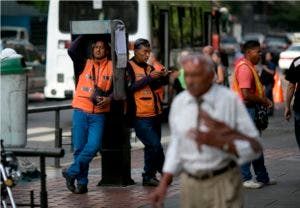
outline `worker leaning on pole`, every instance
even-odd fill
[[[106,115],[110,110],[110,106],[112,90],[112,79],[113,73],[111,60],[108,59],[109,53],[109,48],[108,43],[103,40],[98,39],[92,43],[92,57],[86,59],[84,52],[87,46],[88,36],[84,35],[80,35],[72,44],[68,52],[73,61],[76,75],[79,74],[76,90],[72,103],[73,110],[73,131],[74,159],[69,168],[62,171],[63,176],[66,180],[66,187],[72,192],[78,194],[82,194],[87,192],[89,163],[101,148],[101,143],[103,134]],[[75,181],[77,181],[77,185],[75,188]]]
[[[156,176],[157,172],[161,173],[164,160],[164,154],[161,142],[161,121],[162,107],[160,97],[157,91],[161,86],[168,83],[168,71],[164,70],[157,71],[150,65],[147,62],[150,56],[151,50],[149,41],[144,39],[137,39],[134,45],[134,57],[130,59],[127,68],[128,103],[129,109],[132,115],[132,125],[134,128],[137,136],[145,146],[144,153],[145,166],[144,167],[144,173],[142,174],[144,186],[157,186],[159,182]]]

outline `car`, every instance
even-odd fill
[[[290,66],[292,62],[296,57],[300,56],[300,43],[292,43],[289,48],[286,50],[280,53],[279,60],[279,68],[283,70],[283,72],[290,67]]]
[[[24,58],[25,62],[43,62],[43,60],[42,56],[34,45],[28,42],[28,43],[23,41],[13,40],[3,40],[3,48],[10,48],[14,49],[17,53],[22,55]]]
[[[264,41],[264,46],[265,44],[266,49],[272,51],[276,53],[277,52],[281,52],[287,49],[288,47],[291,43],[286,35],[267,35]]]
[[[291,33],[287,33],[287,36],[290,42],[294,43],[295,42],[300,42],[300,32],[289,32]]]
[[[244,35],[243,39],[243,43],[244,43],[248,41],[253,40],[257,41],[262,45],[265,39],[265,36],[261,33],[248,33]]]
[[[29,93],[43,92],[45,85],[46,81],[45,80],[45,65],[42,57],[38,51],[33,45],[23,41],[14,40],[10,39],[12,40],[3,40],[1,44],[3,48],[10,48],[14,49],[17,53],[23,56],[25,62],[27,67],[31,69],[27,72],[28,82],[27,84],[28,92]]]
[[[274,60],[277,64],[279,59],[279,54],[283,51],[287,49],[291,43],[286,35],[266,35],[266,37],[263,44],[262,48],[266,53],[266,51],[274,53],[273,54]]]
[[[16,50],[19,54],[23,55],[23,56],[25,60],[26,61],[30,62],[38,60],[38,61],[42,61],[43,57],[42,56],[35,46],[29,41],[29,34],[26,28],[25,27],[11,26],[2,26],[1,29],[1,42],[3,46],[11,48]]]
[[[11,40],[24,41],[29,42],[29,35],[27,29],[23,27],[9,26],[2,26],[1,29],[1,39],[6,40]]]
[[[4,49],[3,42],[0,38],[0,52]]]
[[[11,48],[15,50],[19,54],[23,56],[26,66],[31,69],[27,72],[28,81],[27,85],[28,93],[44,92],[43,91],[46,82],[45,79],[45,58],[38,50],[29,40],[29,35],[27,29],[23,27],[11,26],[2,26],[1,29],[1,45],[2,49],[7,48]]]
[[[238,51],[240,46],[239,45],[235,37],[231,36],[221,36],[220,43],[220,47],[221,51],[222,51],[227,54],[230,55],[234,55],[236,51]]]

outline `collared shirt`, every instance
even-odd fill
[[[243,140],[235,140],[234,144],[237,150],[239,157],[233,155],[214,147],[206,145],[202,145],[199,150],[197,144],[193,139],[189,138],[187,134],[189,130],[197,127],[198,108],[198,104],[195,98],[187,91],[184,91],[177,96],[176,96],[172,104],[169,118],[169,122],[171,133],[171,140],[166,154],[166,158],[163,171],[175,175],[184,170],[185,171],[194,174],[199,171],[205,171],[216,170],[224,167],[232,160],[234,160],[240,164],[244,162],[252,160],[258,156],[251,147],[250,142]],[[244,134],[254,138],[259,138],[259,134],[252,121],[246,109],[238,96],[223,86],[213,85],[202,97],[201,109],[208,113],[212,118],[225,123],[234,129]],[[204,124],[200,122],[200,129],[204,131],[205,127]]]

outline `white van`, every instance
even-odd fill
[[[1,29],[1,39],[4,40],[24,41],[28,41],[29,43],[29,35],[27,29],[23,27],[9,26],[2,26]]]

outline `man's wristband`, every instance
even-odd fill
[[[222,147],[222,150],[226,152],[228,152],[229,148],[229,144],[228,143],[224,143]]]

